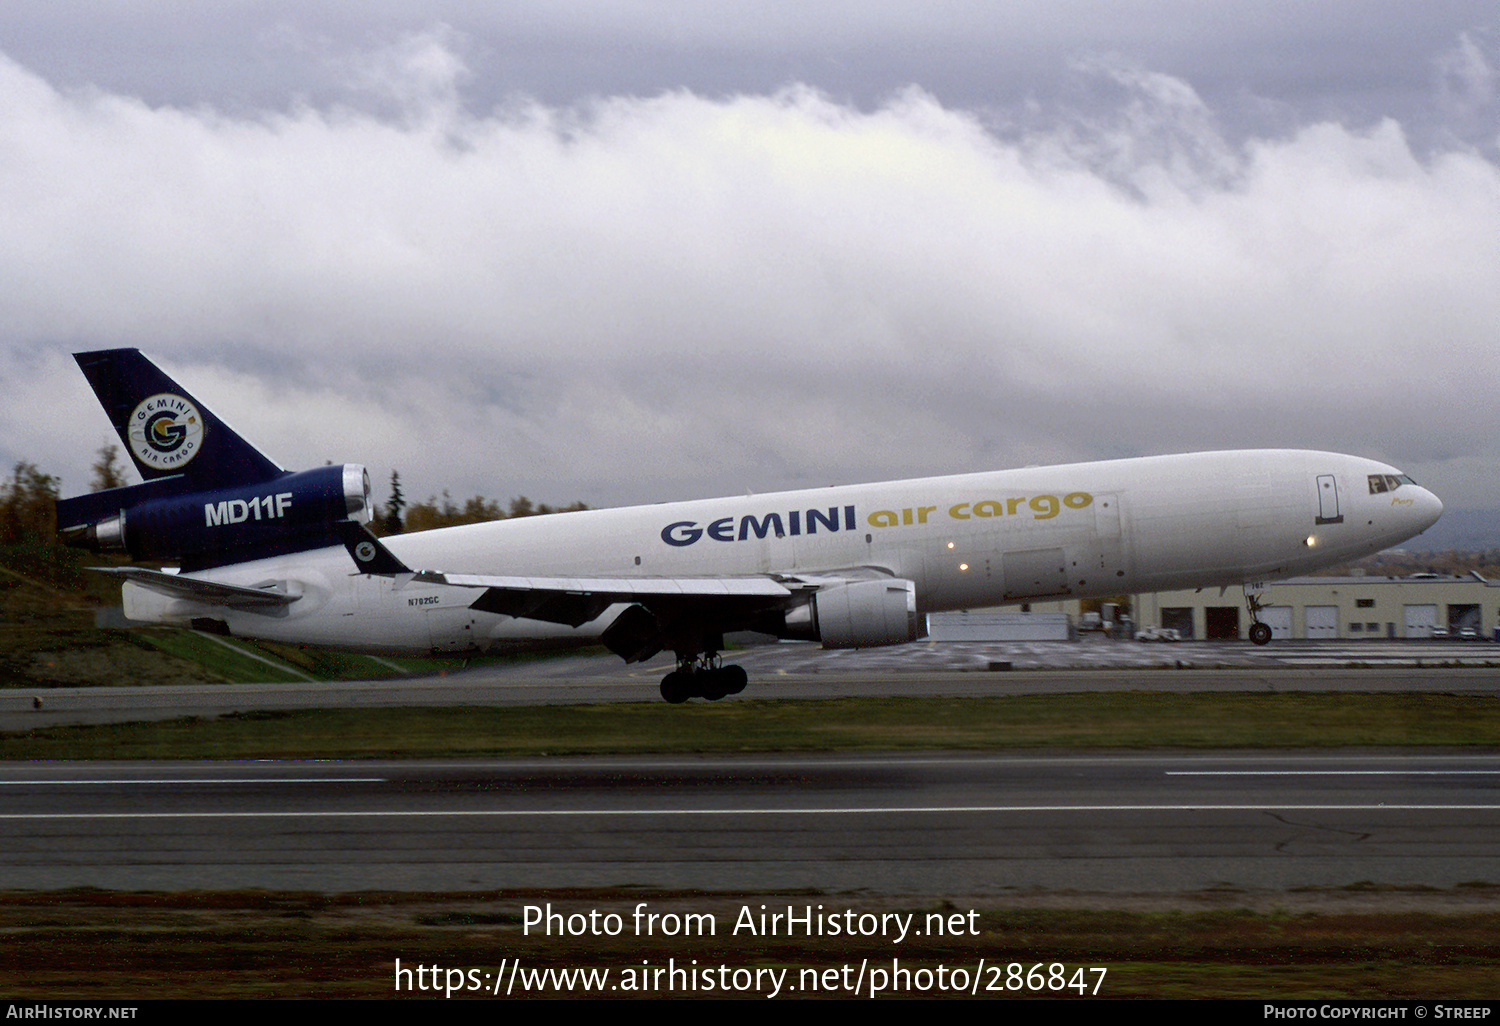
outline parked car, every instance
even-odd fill
[[[1181,638],[1179,630],[1157,626],[1150,626],[1136,632],[1135,640],[1142,642],[1180,642]]]

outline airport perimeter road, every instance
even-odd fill
[[[1260,754],[1205,755],[600,758],[534,761],[333,763],[0,764],[0,877],[15,888],[402,890],[425,891],[634,886],[744,891],[861,889],[878,893],[978,895],[1036,888],[1115,893],[1336,888],[1366,881],[1381,885],[1448,888],[1477,881],[1500,883],[1500,756]]]

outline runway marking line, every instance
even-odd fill
[[[162,785],[181,784],[289,784],[312,783],[376,783],[385,782],[387,778],[365,777],[295,778],[268,777],[264,778],[133,778],[58,780],[0,780],[0,786],[69,786],[158,784]]]
[[[1188,803],[1161,805],[1061,805],[829,808],[512,810],[439,810],[417,811],[369,810],[225,812],[128,812],[0,814],[0,820],[131,819],[224,818],[318,818],[471,817],[526,817],[598,816],[602,817],[819,815],[1083,812],[1206,811],[1297,812],[1322,811],[1500,811],[1500,804],[1401,805],[1384,803],[1347,805],[1225,805]]]
[[[1413,776],[1424,775],[1437,776],[1460,775],[1500,775],[1500,769],[1490,770],[1350,770],[1328,769],[1324,770],[1193,770],[1163,771],[1165,776],[1323,776],[1327,775],[1350,776]]]

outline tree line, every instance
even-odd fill
[[[445,489],[440,498],[434,494],[424,502],[407,505],[402,495],[398,471],[391,474],[391,496],[376,514],[371,525],[379,534],[390,535],[493,520],[587,509],[581,501],[562,507],[534,503],[524,495],[513,498],[506,507],[478,494],[460,504]],[[11,476],[0,485],[0,545],[56,544],[55,504],[60,495],[60,478],[43,472],[31,461],[19,461],[14,465]],[[94,491],[123,486],[129,482],[117,445],[106,445],[97,452],[89,488]]]
[[[371,524],[377,534],[386,535],[417,532],[439,528],[504,519],[583,510],[590,508],[585,503],[577,502],[561,507],[535,503],[524,495],[511,499],[507,508],[498,502],[476,495],[459,504],[445,488],[440,498],[433,494],[424,502],[408,505],[404,499],[398,472],[393,470],[390,485],[390,497]]]

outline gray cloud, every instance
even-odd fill
[[[1402,122],[1307,121],[1260,135],[1234,131],[1188,80],[1118,56],[1073,63],[1080,90],[1109,95],[1108,103],[970,110],[913,87],[866,105],[802,86],[725,97],[684,90],[553,103],[515,98],[488,108],[472,102],[478,40],[436,28],[370,50],[324,49],[348,95],[369,98],[249,109],[143,101],[112,89],[61,87],[10,59],[0,69],[0,380],[13,400],[2,415],[7,457],[38,460],[78,491],[107,428],[66,354],[75,349],[134,344],[162,357],[204,399],[286,465],[365,461],[378,481],[399,467],[413,497],[435,490],[599,504],[1173,450],[1264,445],[1324,447],[1385,457],[1429,482],[1454,505],[1500,505],[1496,426],[1486,386],[1500,302],[1500,172],[1489,155],[1459,139],[1419,146]],[[1487,108],[1484,47],[1454,36],[1427,60],[1471,125]]]

